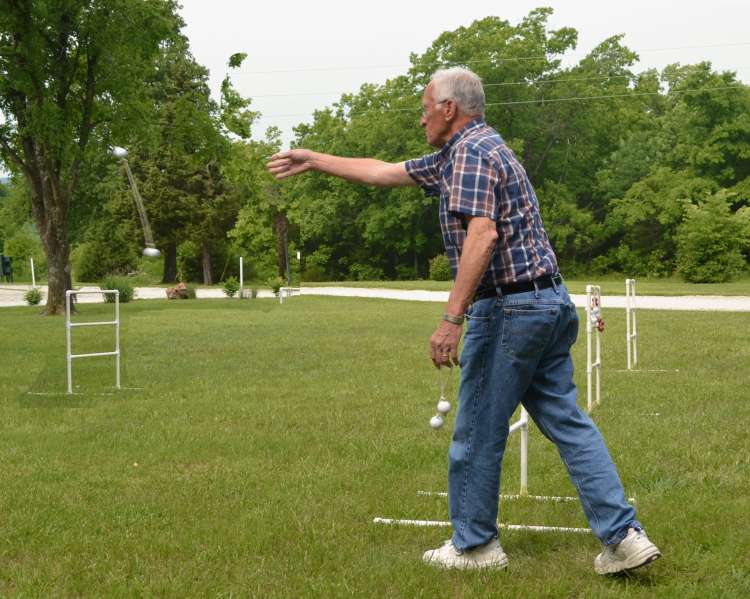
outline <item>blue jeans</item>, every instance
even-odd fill
[[[467,312],[467,326],[462,354],[458,412],[449,453],[449,508],[454,544],[460,551],[481,545],[498,536],[497,522],[501,465],[509,431],[509,422],[520,401],[545,436],[555,444],[575,486],[592,531],[605,544],[617,544],[626,536],[628,527],[640,528],[633,507],[627,503],[620,479],[599,431],[587,414],[578,407],[570,349],[578,335],[578,317],[564,284],[549,288],[476,301]]]

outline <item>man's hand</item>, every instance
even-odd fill
[[[435,366],[439,368],[443,365],[450,367],[459,365],[458,348],[461,336],[463,332],[463,325],[457,325],[443,320],[430,338],[430,356]]]
[[[303,149],[296,149],[278,153],[272,156],[270,161],[267,165],[267,169],[274,175],[276,179],[281,179],[307,171],[312,167],[313,152]]]
[[[302,149],[296,149],[274,154],[266,166],[276,179],[281,179],[311,170],[338,177],[351,182],[369,185],[392,187],[403,186],[413,186],[417,183],[408,175],[404,162],[396,163],[391,163],[369,158],[353,158],[343,157]]]

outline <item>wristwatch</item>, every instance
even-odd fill
[[[457,325],[461,325],[464,321],[464,315],[458,316],[452,315],[446,312],[445,312],[442,319],[453,324]]]

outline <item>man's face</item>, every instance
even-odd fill
[[[446,105],[443,98],[435,98],[434,93],[434,87],[431,82],[424,91],[422,101],[422,115],[420,123],[425,130],[427,142],[433,147],[440,148],[448,141],[449,137],[447,134],[450,130],[450,121],[446,119],[445,110]]]

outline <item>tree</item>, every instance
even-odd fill
[[[91,151],[90,144],[95,139],[101,151],[111,137],[128,138],[137,126],[144,88],[142,83],[153,67],[153,58],[160,43],[175,33],[179,24],[172,0],[145,0],[138,2],[119,0],[71,0],[64,2],[49,0],[7,0],[0,11],[0,107],[5,121],[0,127],[0,153],[4,163],[24,175],[30,189],[33,213],[48,261],[49,289],[46,314],[60,314],[64,309],[65,291],[71,288],[69,221],[71,205]]]
[[[133,169],[141,182],[157,245],[165,250],[163,282],[173,282],[177,275],[178,244],[187,241],[198,248],[204,285],[213,283],[212,253],[226,244],[226,233],[234,224],[241,202],[223,173],[230,158],[230,135],[242,139],[248,137],[255,114],[248,109],[250,102],[236,93],[228,76],[222,83],[221,103],[217,103],[211,98],[208,82],[208,71],[192,58],[186,37],[179,36],[162,46],[154,75],[149,84],[149,97],[152,103],[150,115],[151,125],[149,135],[143,137],[134,149]],[[229,58],[230,69],[241,66],[244,55],[238,54]]]
[[[231,156],[225,172],[239,196],[245,199],[234,227],[228,235],[250,260],[248,264],[250,277],[267,279],[273,276],[286,277],[287,248],[284,234],[289,221],[290,200],[283,188],[270,176],[265,167],[268,157],[280,149],[280,131],[271,127],[266,133],[266,140],[239,140],[232,144]]]
[[[631,186],[623,198],[612,200],[612,215],[607,225],[619,232],[613,235],[612,242],[619,245],[615,251],[617,258],[612,265],[635,274],[668,275],[674,270],[677,246],[676,239],[677,230],[684,219],[689,206],[698,204],[718,190],[716,184],[709,180],[693,176],[687,171],[678,172],[662,167],[654,170],[649,176]]]
[[[686,281],[698,283],[714,283],[726,281],[741,273],[747,263],[742,252],[750,249],[750,222],[748,213],[744,211],[733,214],[729,208],[727,192],[720,192],[708,198],[698,206],[690,206],[685,221],[680,225],[677,236],[678,249],[677,262],[679,272]]]

